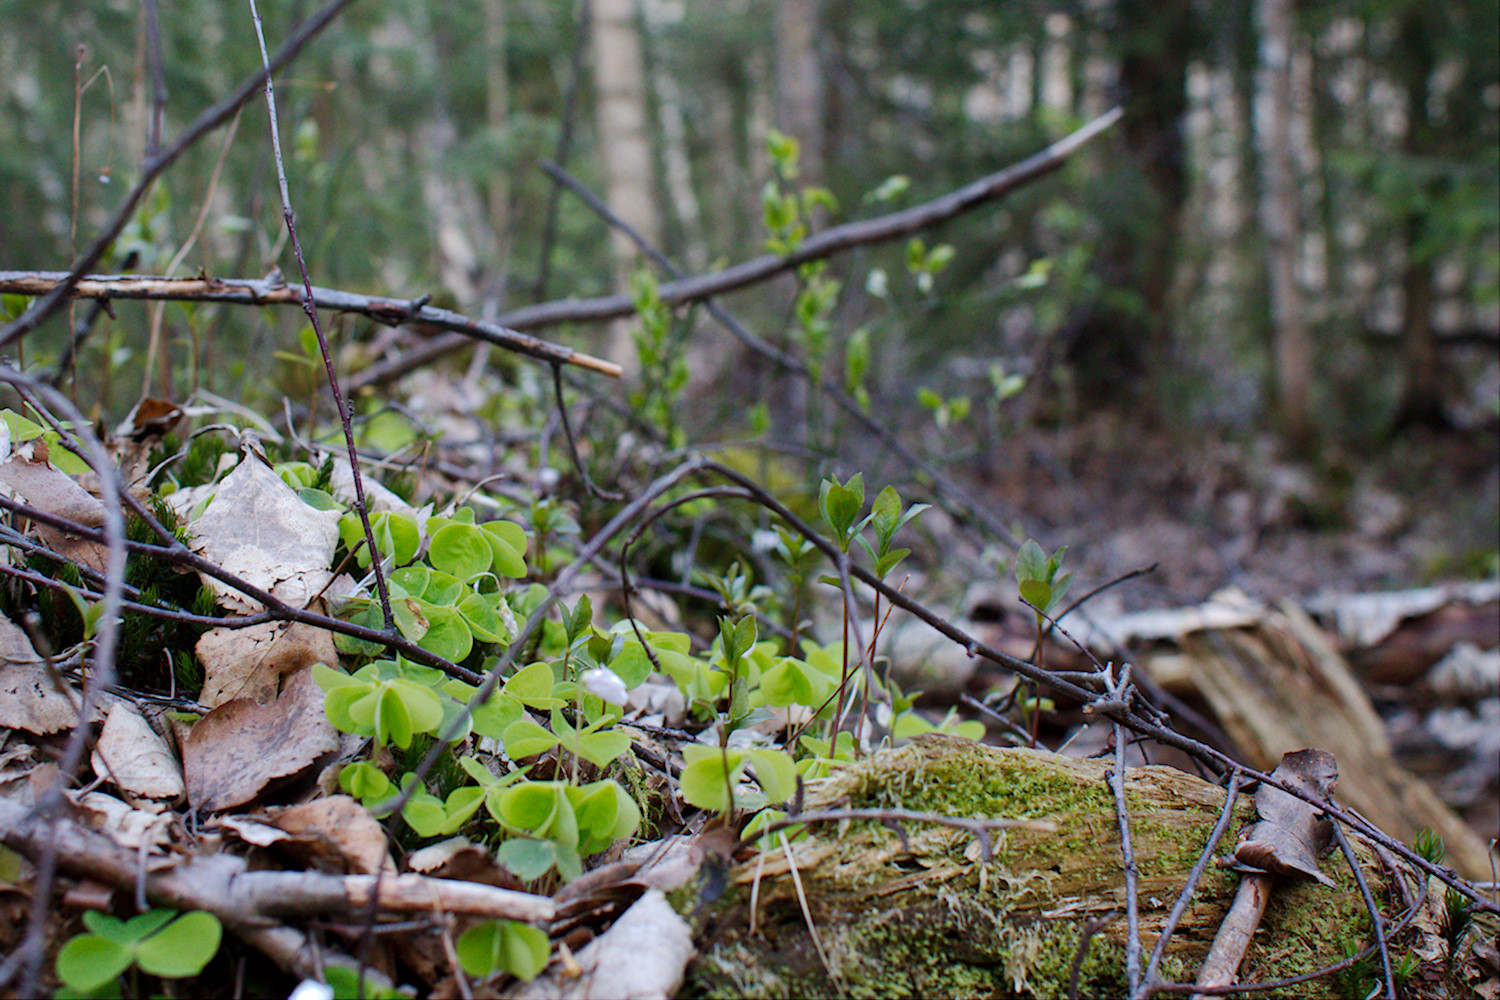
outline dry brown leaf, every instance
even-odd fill
[[[216,628],[205,633],[195,646],[195,652],[205,669],[205,682],[198,699],[200,704],[212,708],[238,698],[263,703],[275,697],[282,678],[317,663],[336,664],[338,654],[330,633],[306,624],[272,622],[240,629]]]
[[[317,510],[303,501],[260,457],[248,452],[234,469],[220,481],[214,496],[201,516],[192,523],[193,549],[225,570],[299,608],[306,606],[332,579],[329,567],[338,539],[338,510]],[[259,603],[210,576],[203,580],[215,593],[221,606],[249,614],[263,609]]]
[[[99,529],[104,523],[104,509],[101,503],[68,475],[50,464],[46,445],[38,439],[19,445],[0,465],[0,484],[7,486],[34,508],[88,528]],[[107,570],[107,547],[101,543],[67,534],[53,527],[37,524],[36,533],[47,546],[66,558],[102,573]]]
[[[482,845],[476,845],[463,836],[457,836],[411,853],[406,860],[406,866],[410,871],[441,878],[486,884],[509,889],[524,890],[526,885],[497,862],[489,850]]]
[[[77,722],[76,704],[69,692],[60,690],[41,659],[35,652],[24,631],[0,614],[0,728],[23,730],[40,736],[72,728]]]
[[[183,755],[189,801],[197,809],[216,811],[248,803],[273,782],[297,776],[340,747],[340,738],[323,712],[324,695],[307,670],[293,676],[277,700],[263,705],[244,699],[231,701],[212,710],[194,725],[183,745]]]
[[[396,868],[390,858],[384,828],[358,801],[347,795],[334,795],[279,809],[268,810],[265,821],[288,834],[290,839],[280,842],[280,847],[319,863],[319,870],[358,874],[374,874],[382,870],[394,874]]]
[[[115,843],[132,850],[163,850],[170,840],[169,831],[174,815],[158,803],[143,799],[141,808],[135,808],[114,796],[95,791],[77,797],[75,804],[86,817],[93,828],[109,835]]]
[[[173,799],[181,796],[185,789],[179,762],[168,743],[130,703],[119,700],[109,708],[101,733],[91,755],[92,765],[96,773],[114,783],[121,791],[146,798]]]
[[[1272,786],[1263,784],[1256,793],[1255,802],[1259,820],[1248,832],[1236,849],[1235,856],[1239,863],[1262,871],[1311,879],[1331,887],[1336,884],[1320,871],[1318,859],[1331,838],[1331,823],[1315,805]],[[1326,799],[1332,792],[1338,777],[1337,761],[1332,754],[1316,749],[1306,749],[1286,753],[1271,776],[1318,799]]]

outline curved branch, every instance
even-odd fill
[[[1119,121],[1124,109],[1116,107],[1045,149],[1016,164],[982,178],[948,194],[909,209],[828,229],[805,240],[794,252],[785,256],[763,255],[716,272],[664,283],[658,288],[662,301],[672,306],[694,302],[761,283],[811,261],[822,259],[853,247],[889,240],[927,229],[1005,194],[1061,167],[1074,152]],[[517,330],[535,329],[570,322],[602,321],[631,315],[636,309],[630,296],[621,294],[585,299],[553,301],[515,310],[498,318],[498,322]],[[465,339],[457,334],[435,338],[399,358],[378,362],[351,379],[351,387],[355,389],[395,377],[465,345]]]

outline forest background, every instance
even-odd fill
[[[1277,527],[1367,527],[1402,558],[1365,549],[1355,575],[1385,585],[1494,568],[1496,491],[1497,304],[1497,5],[1487,0],[1437,10],[1420,3],[879,3],[466,2],[353,4],[281,85],[290,180],[317,284],[396,297],[433,293],[438,304],[489,317],[533,302],[623,291],[638,258],[634,246],[537,168],[556,159],[690,274],[763,253],[777,195],[803,191],[812,228],[914,205],[1018,160],[1120,102],[1125,123],[1053,176],[917,242],[862,247],[830,263],[816,324],[798,323],[793,277],[730,298],[737,315],[768,339],[834,375],[856,366],[873,411],[993,493],[997,507],[1060,542],[1105,544],[1122,524],[1085,480],[1123,443],[1162,447],[1174,496],[1190,486],[1186,515],[1216,522],[1220,550],[1262,512]],[[144,22],[131,2],[0,4],[0,186],[11,209],[0,220],[0,268],[45,268],[65,259],[109,210],[145,148],[256,65],[241,11],[216,4],[160,12],[165,95],[149,95]],[[102,269],[258,277],[286,258],[264,116],[250,115],[233,143],[200,143],[151,194]],[[76,390],[101,416],[124,414],[142,389],[182,399],[195,387],[269,400],[310,374],[275,358],[298,343],[295,313],[182,307],[166,310],[159,351],[146,335],[147,310],[126,306],[91,335],[76,364]],[[774,366],[734,348],[706,315],[691,313],[670,333],[671,351],[690,365],[684,426],[714,427],[721,442],[767,429],[774,439],[829,456],[841,426]],[[629,332],[579,324],[546,333],[639,370]],[[1455,519],[1407,544],[1435,477]],[[390,347],[360,322],[340,330],[355,367]],[[32,364],[61,358],[64,338],[51,330],[26,342]],[[263,12],[273,38],[308,12],[292,2]],[[1255,552],[1231,545],[1216,574],[1254,573]],[[768,138],[795,139],[796,164],[771,156]],[[1183,569],[1177,597],[1203,588]],[[1155,542],[1128,537],[1129,561]],[[1202,543],[1167,532],[1167,549]],[[207,226],[179,256],[205,207]]]
[[[1260,594],[1396,586],[1494,573],[1497,565],[1500,278],[1500,92],[1494,0],[1436,9],[1421,3],[1043,4],[782,2],[705,4],[620,0],[580,3],[354,3],[280,83],[289,178],[315,283],[360,293],[418,297],[486,319],[538,302],[625,291],[642,258],[632,243],[538,167],[556,160],[690,275],[794,244],[805,232],[914,205],[1020,160],[1119,102],[1124,122],[1047,178],[917,239],[854,247],[816,275],[787,276],[725,300],[757,335],[855,392],[893,431],[967,484],[1010,534],[1070,545],[1095,583],[1155,560],[1162,568],[1112,601],[1195,601],[1228,581]],[[0,74],[0,269],[46,269],[70,258],[107,213],[151,143],[255,67],[245,16],[218,4],[160,11],[161,94],[148,94],[154,48],[135,3],[1,3]],[[630,325],[562,324],[539,332],[626,366],[628,387],[586,387],[637,407],[701,444],[759,439],[800,462],[804,486],[829,470],[888,478],[913,471],[788,371],[734,343],[702,310],[680,312],[643,363]],[[95,313],[65,379],[90,414],[116,420],[144,393],[182,400],[199,388],[273,409],[314,391],[295,311],[125,304]],[[289,261],[264,116],[247,115],[231,137],[198,144],[156,185],[99,270],[258,277]],[[389,381],[425,356],[369,321],[343,317],[336,331],[348,370],[386,359],[357,381],[367,417],[394,400]],[[447,407],[507,420],[500,396],[539,397],[534,367],[483,352],[461,384],[426,386]],[[26,340],[23,360],[40,370],[65,361],[67,337],[55,326]],[[263,12],[273,39],[309,12],[293,2]]]

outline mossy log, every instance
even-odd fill
[[[699,954],[690,967],[684,995],[711,997],[1065,997],[1082,930],[1091,919],[1116,914],[1090,941],[1078,984],[1082,996],[1125,995],[1125,890],[1119,838],[1105,761],[1069,759],[1044,751],[997,748],[955,738],[925,736],[902,748],[880,752],[809,788],[809,807],[905,808],[958,816],[1050,820],[1054,832],[1014,829],[998,832],[988,863],[969,832],[936,825],[910,826],[901,834],[882,823],[862,821],[825,825],[787,850],[777,847],[733,870],[725,893],[708,908],[699,890],[681,899],[684,909],[697,909]],[[1142,942],[1147,956],[1223,808],[1225,790],[1169,767],[1130,768],[1125,783],[1139,883]],[[1346,944],[1364,942],[1370,922],[1348,867],[1336,853],[1321,865],[1338,887],[1279,881],[1265,920],[1241,969],[1242,981],[1262,981],[1312,971],[1344,957]],[[1235,892],[1240,876],[1211,863],[1167,953],[1163,976],[1191,981]],[[1336,996],[1338,985],[1325,979],[1277,992],[1285,996]],[[1224,853],[1254,809],[1246,795],[1218,852]],[[1378,900],[1385,898],[1385,876],[1365,853],[1365,873]],[[803,913],[803,900],[816,930],[815,938]]]

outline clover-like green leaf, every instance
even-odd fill
[[[502,842],[495,852],[496,860],[518,878],[524,881],[530,881],[540,877],[552,868],[558,862],[558,845],[549,840],[524,837],[511,837]]]
[[[556,683],[552,665],[539,661],[517,671],[504,685],[504,693],[515,698],[526,706],[537,709],[548,709],[560,706],[563,702],[554,695]]]
[[[496,608],[496,597],[470,592],[461,598],[456,608],[474,637],[484,642],[497,643],[507,643],[511,637]]]
[[[166,925],[158,932],[144,939],[138,946],[136,960],[141,969],[151,975],[175,979],[198,975],[217,952],[222,938],[222,927],[218,919],[208,912],[195,911],[184,914]]]
[[[514,522],[503,520],[485,522],[481,527],[491,548],[494,572],[515,579],[525,578],[527,571],[524,558],[527,547],[527,539],[523,528]]]
[[[133,951],[130,947],[94,934],[81,934],[68,941],[59,952],[56,961],[56,971],[59,978],[70,987],[81,992],[93,992],[113,980],[129,967],[133,959]]]
[[[473,648],[473,635],[463,616],[454,607],[432,604],[425,601],[417,601],[428,626],[419,643],[423,649],[454,662],[462,661]]]
[[[580,756],[601,768],[626,753],[630,747],[630,738],[627,733],[612,730],[608,731],[589,733],[580,737],[575,752]]]
[[[567,793],[576,815],[580,837],[577,847],[580,854],[589,855],[606,849],[616,840],[629,836],[638,828],[641,816],[638,806],[618,784],[611,780],[601,780],[582,787],[569,787]]]
[[[427,559],[435,569],[448,573],[462,580],[466,580],[489,570],[494,560],[494,554],[486,533],[470,524],[450,523],[437,529],[430,538]]]
[[[559,737],[531,719],[524,717],[506,727],[502,736],[507,755],[515,761],[544,752],[559,743]]]
[[[524,981],[530,982],[546,965],[550,955],[550,940],[545,932],[526,924],[508,920],[494,920],[472,927],[460,936],[455,946],[460,965],[470,976],[483,977],[502,969]]]
[[[339,785],[342,790],[365,803],[376,802],[388,797],[394,792],[394,787],[387,776],[374,764],[367,762],[358,762],[345,766],[339,773]]]
[[[785,751],[777,749],[757,749],[751,751],[749,757],[755,769],[756,780],[769,799],[774,802],[786,802],[796,794],[797,772],[795,762]]]
[[[684,799],[691,805],[725,814],[733,808],[731,789],[737,783],[744,768],[746,751],[735,748],[725,750],[699,745],[690,745],[683,748],[686,764],[679,778]]]

